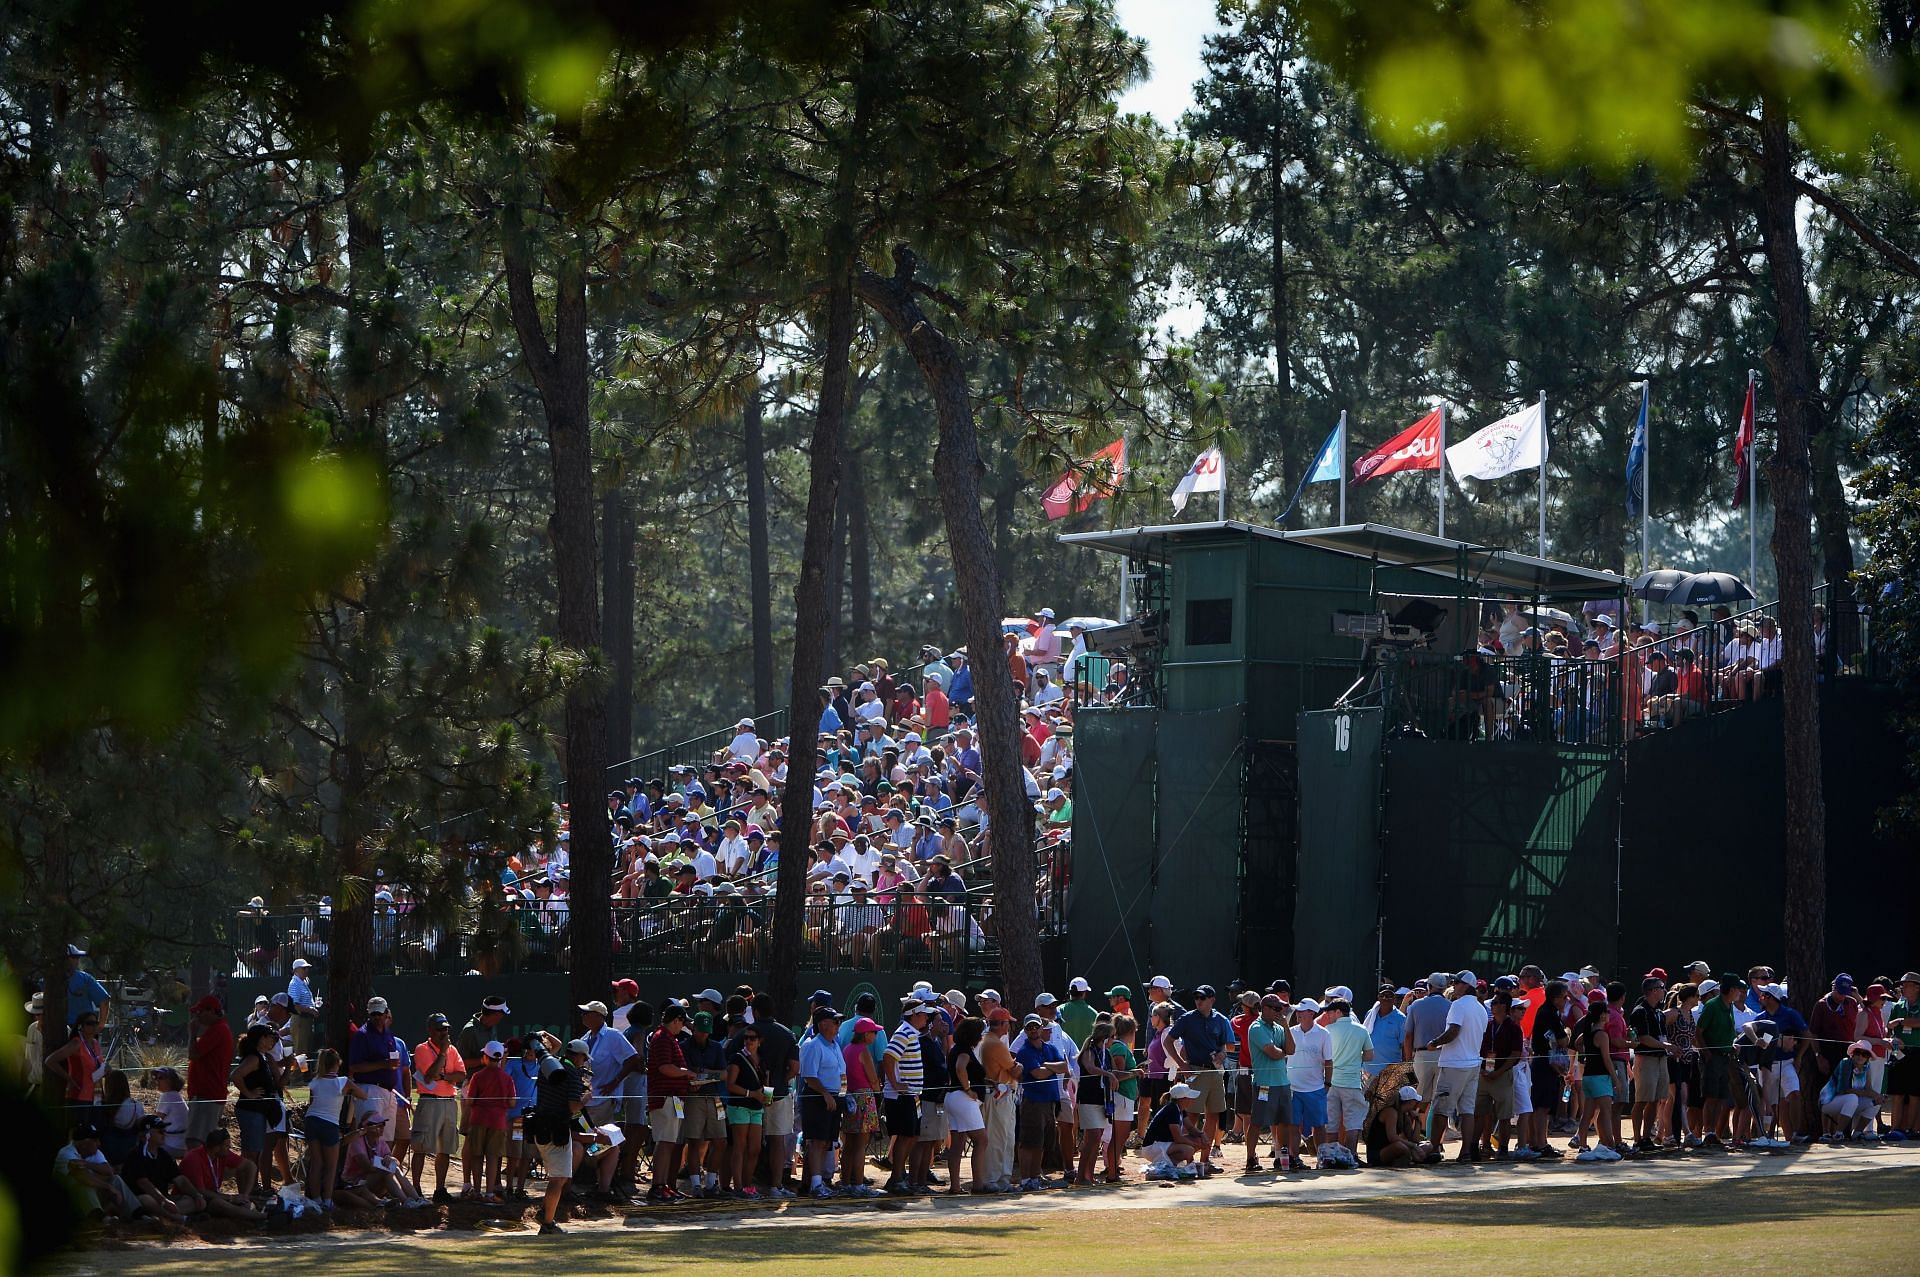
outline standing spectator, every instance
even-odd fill
[[[1521,1140],[1537,1157],[1557,1160],[1562,1154],[1549,1142],[1549,1132],[1554,1112],[1560,1103],[1566,1075],[1571,1070],[1571,1058],[1567,1050],[1568,1033],[1564,1018],[1569,996],[1569,985],[1564,979],[1546,982],[1540,992],[1540,1001],[1533,1007],[1530,1027],[1523,1018],[1523,1031],[1527,1034],[1530,1054],[1530,1078],[1516,1081],[1516,1086],[1531,1085],[1531,1110],[1522,1123]]]
[[[768,1160],[772,1171],[770,1194],[774,1199],[786,1199],[796,1195],[788,1186],[795,1149],[796,1111],[795,1089],[800,1070],[798,1041],[777,1012],[769,993],[762,991],[752,995],[753,1019],[761,1034],[759,1057],[771,1095],[765,1108],[763,1139],[769,1153]]]
[[[67,949],[69,972],[67,984],[67,1012],[65,1022],[70,1025],[77,1023],[83,1015],[91,1013],[104,1020],[104,1013],[110,999],[107,990],[94,976],[83,969],[84,959],[88,956],[87,951],[69,942]]]
[[[916,1190],[911,1179],[920,1130],[919,1097],[924,1085],[921,1040],[931,1008],[916,1000],[907,1002],[902,1012],[902,1022],[889,1039],[882,1056],[883,1098],[887,1131],[890,1138],[890,1176],[883,1189],[888,1192],[907,1196]]]
[[[1790,1143],[1806,1143],[1812,1134],[1802,1130],[1798,1103],[1801,1086],[1798,1063],[1811,1033],[1805,1018],[1785,1001],[1787,992],[1780,984],[1769,984],[1762,991],[1763,1013],[1774,1023],[1777,1035],[1769,1051],[1762,1082],[1762,1101],[1771,1108],[1780,1125],[1782,1139]]]
[[[978,1057],[988,1089],[984,1103],[987,1184],[996,1192],[1011,1191],[1016,1157],[1017,1103],[1015,1088],[1022,1079],[1009,1037],[1013,1026],[1013,1014],[998,1004],[985,1008],[986,1035],[981,1040]]]
[[[562,1060],[553,1051],[561,1044],[552,1035],[539,1031],[534,1047],[537,1064],[537,1095],[534,1113],[526,1121],[526,1134],[547,1175],[540,1236],[561,1233],[556,1214],[574,1170],[573,1132],[578,1118],[583,1114],[586,1089],[580,1070],[571,1058]],[[587,1050],[584,1042],[576,1042],[583,1057]]]
[[[1705,1128],[1703,1146],[1717,1150],[1724,1147],[1723,1141],[1731,1136],[1730,1123],[1737,1085],[1744,1094],[1744,1080],[1735,1077],[1738,1064],[1735,1053],[1737,1026],[1735,1009],[1745,985],[1738,977],[1729,974],[1717,982],[1709,980],[1700,985],[1703,1000],[1696,1026],[1702,1061],[1703,1124]]]
[[[682,1152],[682,1130],[694,1072],[688,1066],[679,1038],[686,1022],[686,1010],[676,1002],[669,1002],[662,1012],[661,1023],[648,1040],[646,1059],[649,1122],[655,1145],[652,1182],[647,1197],[652,1202],[679,1200],[682,1195],[675,1185]]]
[[[1102,1136],[1109,1130],[1117,1079],[1114,1074],[1111,1049],[1112,1027],[1110,1022],[1097,1022],[1092,1027],[1085,1045],[1079,1052],[1079,1079],[1076,1090],[1077,1104],[1076,1124],[1080,1133],[1080,1145],[1077,1151],[1078,1183],[1091,1186],[1098,1165]]]
[[[1369,1034],[1372,1050],[1371,1058],[1364,1065],[1364,1074],[1369,1080],[1388,1065],[1405,1061],[1406,1014],[1400,1008],[1399,999],[1410,991],[1388,983],[1380,986],[1376,993],[1376,1002],[1363,1023]]]
[[[1318,1020],[1323,1008],[1317,1000],[1307,997],[1291,1010],[1295,1020],[1292,1029],[1293,1050],[1287,1062],[1292,1102],[1292,1124],[1318,1154],[1328,1118],[1327,1091],[1332,1050],[1332,1038]]]
[[[609,1011],[605,1003],[596,1000],[578,1007],[584,1027],[583,1038],[589,1043],[593,1080],[593,1095],[588,1114],[593,1125],[599,1126],[622,1121],[626,1078],[643,1072],[644,1060],[624,1034],[611,1027]]]
[[[1439,1049],[1427,1046],[1445,1032],[1450,1003],[1445,991],[1448,980],[1447,973],[1435,972],[1413,988],[1418,997],[1406,1007],[1407,1023],[1406,1052],[1413,1062],[1415,1081],[1430,1115],[1437,1096],[1439,1077]]]
[[[1287,1017],[1287,1004],[1276,994],[1268,993],[1260,999],[1260,1015],[1249,1024],[1246,1036],[1253,1090],[1247,1132],[1247,1174],[1262,1170],[1257,1157],[1257,1137],[1263,1129],[1272,1137],[1275,1170],[1287,1170],[1296,1144],[1289,1058],[1296,1048]]]
[[[46,998],[44,992],[35,992],[24,1006],[29,1022],[26,1030],[23,1065],[23,1076],[28,1094],[35,1095],[40,1088],[44,1072],[44,1027]]]
[[[1472,971],[1461,971],[1450,978],[1451,997],[1443,1033],[1423,1045],[1428,1049],[1437,1050],[1440,1075],[1430,1117],[1433,1122],[1432,1139],[1435,1149],[1444,1149],[1447,1116],[1456,1117],[1461,1130],[1462,1144],[1456,1160],[1478,1161],[1475,1116],[1481,1071],[1481,1049],[1490,1015],[1476,996],[1477,978]]]
[[[1365,1063],[1372,1058],[1371,1037],[1362,1024],[1351,1015],[1351,1003],[1343,995],[1325,1005],[1321,1020],[1329,1039],[1328,1123],[1338,1141],[1355,1151],[1363,1133],[1368,1106],[1363,1087]]]
[[[1660,1108],[1671,1096],[1665,1011],[1663,1007],[1665,984],[1658,976],[1650,975],[1643,979],[1641,1000],[1632,1008],[1628,1023],[1628,1031],[1632,1045],[1632,1115],[1635,1131],[1635,1152],[1642,1153],[1655,1151],[1661,1138],[1658,1126]]]
[[[766,1100],[772,1089],[767,1083],[759,1056],[762,1038],[758,1025],[747,1024],[732,1041],[726,1059],[724,1078],[728,1149],[720,1188],[723,1195],[757,1201],[760,1195],[753,1182],[764,1134]]]
[[[281,1068],[273,1056],[270,1044],[277,1041],[277,1033],[270,1024],[257,1024],[248,1028],[241,1041],[239,1062],[234,1069],[233,1078],[238,1094],[236,1113],[241,1132],[241,1152],[257,1163],[259,1183],[269,1184],[269,1132],[281,1122],[284,1116]]]
[[[236,1048],[235,1038],[220,999],[209,994],[196,1002],[190,1011],[191,1025],[196,1032],[190,1043],[187,1081],[188,1113],[187,1144],[189,1149],[203,1144],[208,1133],[222,1123],[228,1093],[229,1075]]]
[[[305,1191],[308,1198],[327,1210],[334,1209],[333,1190],[338,1177],[343,1137],[343,1120],[349,1098],[362,1098],[364,1092],[341,1074],[341,1056],[333,1048],[324,1048],[318,1054],[302,1131],[307,1149],[308,1174]]]
[[[990,1090],[977,1053],[986,1033],[985,1021],[966,1016],[956,1025],[948,1061],[948,1071],[951,1087],[944,1101],[952,1138],[948,1156],[949,1194],[956,1195],[964,1191],[979,1193],[986,1191],[985,1164],[985,1121],[983,1105]],[[962,1160],[970,1149],[970,1187],[963,1191],[960,1176]]]
[[[1175,1019],[1168,1038],[1181,1079],[1200,1094],[1187,1105],[1197,1119],[1196,1127],[1205,1131],[1200,1160],[1203,1175],[1215,1173],[1211,1158],[1219,1139],[1221,1116],[1227,1109],[1224,1075],[1227,1052],[1236,1046],[1230,1020],[1215,1010],[1216,992],[1212,985],[1202,984],[1195,989],[1195,1009]]]
[[[361,1116],[371,1113],[379,1115],[390,1129],[396,1126],[397,1095],[402,1085],[402,1072],[405,1060],[405,1045],[391,1030],[391,1016],[387,999],[378,996],[367,999],[365,1024],[350,1037],[347,1056],[348,1076],[367,1093],[356,1111]]]
[[[1020,1072],[1021,1088],[1017,1138],[1020,1175],[1019,1188],[1029,1191],[1046,1187],[1039,1168],[1062,1096],[1062,1081],[1068,1073],[1068,1063],[1061,1049],[1053,1043],[1049,1023],[1036,1014],[1030,1014],[1023,1023],[1023,1040],[1013,1055]]]
[[[1487,1005],[1489,1020],[1483,1040],[1482,1055],[1483,1063],[1480,1095],[1476,1106],[1479,1156],[1489,1159],[1507,1153],[1508,1125],[1517,1115],[1516,1091],[1524,1041],[1519,1018],[1512,1013],[1512,994],[1504,989],[1494,993]],[[1532,1160],[1532,1150],[1523,1144],[1515,1152],[1524,1160]]]
[[[510,1130],[518,1095],[516,1083],[504,1068],[505,1044],[490,1039],[480,1047],[481,1066],[467,1079],[466,1094],[470,1139],[469,1165],[473,1176],[466,1188],[477,1188],[480,1199],[494,1204],[504,1200],[505,1184],[504,1174],[510,1153]]]
[[[727,1130],[722,1100],[726,1062],[725,1041],[715,1033],[715,1013],[700,1009],[689,1018],[689,1037],[682,1047],[687,1065],[692,1070],[691,1095],[683,1100],[685,1114],[680,1133],[684,1152],[683,1169],[694,1196],[714,1197],[719,1195],[718,1167],[725,1161]],[[709,1005],[718,1006],[724,1001],[716,991],[710,990],[697,996]]]
[[[306,1055],[312,1052],[315,1025],[317,1021],[318,1000],[313,991],[310,982],[313,964],[302,956],[293,960],[286,994],[291,1021],[293,1050],[298,1054]]]
[[[841,1051],[847,1098],[841,1123],[841,1194],[858,1197],[878,1197],[881,1192],[865,1184],[866,1149],[872,1138],[884,1130],[880,1114],[881,1068],[873,1053],[880,1045],[881,1025],[862,1014],[844,1027],[849,1040]]]
[[[1572,1045],[1578,1053],[1583,1097],[1586,1101],[1580,1127],[1575,1136],[1574,1146],[1582,1145],[1589,1121],[1594,1129],[1594,1145],[1581,1151],[1575,1160],[1586,1162],[1611,1162],[1621,1160],[1612,1063],[1613,1043],[1610,1029],[1609,1000],[1604,989],[1594,989],[1589,994],[1587,1011],[1572,1032]]]
[[[1069,995],[1067,1001],[1056,1008],[1056,1018],[1074,1044],[1076,1050],[1084,1046],[1093,1028],[1098,1015],[1089,1000],[1091,986],[1084,977],[1074,977],[1069,984]]]
[[[438,1011],[428,1017],[428,1039],[413,1050],[414,1085],[418,1095],[412,1129],[413,1155],[411,1177],[416,1186],[424,1186],[423,1173],[427,1156],[433,1156],[436,1188],[431,1201],[440,1205],[453,1201],[445,1185],[449,1161],[460,1145],[458,1103],[461,1085],[467,1077],[466,1064],[452,1040],[450,1019]]]
[[[838,1044],[839,1014],[832,1006],[815,1005],[810,1030],[799,1046],[799,1092],[798,1115],[802,1144],[803,1174],[807,1192],[816,1197],[832,1196],[828,1184],[831,1153],[840,1122],[840,1091],[845,1077],[845,1059]]]
[[[1815,1084],[1823,1084],[1841,1062],[1848,1058],[1851,1043],[1860,1035],[1857,1031],[1861,1004],[1856,992],[1854,980],[1849,974],[1841,973],[1833,978],[1829,991],[1813,1006],[1809,1019],[1812,1050],[1807,1057],[1819,1074]]]
[[[68,1041],[47,1057],[47,1065],[59,1071],[64,1101],[76,1122],[84,1120],[96,1101],[98,1084],[106,1071],[105,1052],[100,1042],[101,1022],[98,1012],[82,1011],[74,1021]]]

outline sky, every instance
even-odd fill
[[[1122,26],[1132,34],[1146,40],[1152,65],[1152,77],[1126,94],[1121,101],[1123,110],[1150,113],[1171,128],[1192,102],[1192,85],[1203,76],[1199,50],[1203,36],[1220,30],[1211,0],[1117,0],[1117,13]]]

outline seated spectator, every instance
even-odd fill
[[[257,1164],[232,1150],[227,1127],[217,1126],[208,1131],[201,1145],[191,1149],[179,1164],[181,1174],[189,1181],[208,1213],[229,1218],[260,1220],[265,1216],[249,1203],[257,1180]],[[227,1194],[223,1189],[228,1174],[235,1176],[237,1194]]]
[[[1718,677],[1719,693],[1723,699],[1738,700],[1757,699],[1760,691],[1757,652],[1758,632],[1750,625],[1742,624],[1735,629],[1733,640],[1725,645]]]
[[[109,1163],[101,1148],[101,1133],[95,1125],[83,1122],[72,1127],[70,1142],[59,1150],[54,1159],[54,1176],[75,1194],[87,1216],[93,1218],[109,1215],[127,1221],[141,1205],[134,1193]]]
[[[1756,699],[1761,695],[1775,695],[1780,691],[1782,644],[1775,618],[1763,615],[1758,622],[1758,635],[1754,642],[1754,666],[1759,687],[1752,693]]]

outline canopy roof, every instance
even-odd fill
[[[1224,540],[1247,536],[1299,543],[1327,551],[1376,560],[1384,564],[1427,572],[1454,582],[1464,581],[1524,595],[1615,597],[1626,587],[1626,579],[1614,573],[1535,557],[1507,550],[1371,523],[1289,531],[1230,521],[1188,523],[1061,535],[1060,542],[1164,562],[1172,545]]]

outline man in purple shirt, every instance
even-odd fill
[[[366,1090],[367,1094],[360,1104],[357,1117],[377,1114],[384,1119],[390,1132],[394,1130],[397,1105],[395,1095],[401,1084],[401,1070],[408,1053],[405,1044],[391,1032],[392,1019],[386,999],[374,996],[368,1000],[366,1024],[350,1037],[347,1055],[348,1074],[352,1081]]]

